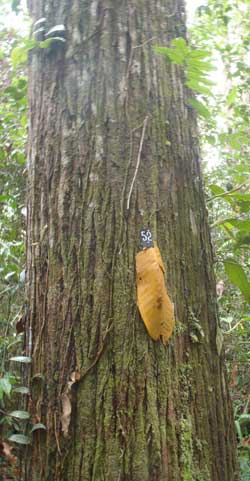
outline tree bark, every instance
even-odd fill
[[[185,14],[182,0],[29,0],[29,7],[33,21],[46,16],[46,31],[59,23],[65,26],[66,42],[55,41],[48,49],[34,49],[29,62],[30,126],[29,130],[27,272],[28,315],[27,342],[31,326],[33,336],[31,382],[33,418],[45,423],[47,431],[35,431],[26,466],[26,480],[33,481],[235,481],[235,446],[232,411],[224,374],[223,360],[216,347],[217,317],[213,263],[199,163],[195,114],[187,103],[188,95],[182,70],[154,52],[154,45],[168,45],[173,37],[185,36]],[[140,317],[136,303],[135,255],[140,249],[140,230],[148,225],[157,241],[167,269],[166,284],[175,306],[176,329],[167,346],[151,340]]]

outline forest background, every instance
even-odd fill
[[[209,0],[197,8],[194,20],[189,29],[188,43],[182,38],[177,39],[167,46],[157,46],[156,50],[169,61],[182,66],[186,77],[186,83],[196,95],[189,101],[196,110],[199,120],[201,155],[212,240],[214,249],[214,267],[216,274],[221,333],[217,340],[220,349],[223,341],[233,404],[242,481],[250,481],[250,387],[249,382],[250,334],[250,195],[249,191],[250,167],[250,8],[248,0]],[[26,64],[28,53],[34,46],[35,40],[29,37],[29,20],[19,0],[0,0],[0,66],[1,70],[0,91],[0,290],[0,410],[1,414],[0,435],[1,449],[7,464],[15,466],[15,456],[9,447],[14,444],[16,451],[24,449],[26,444],[32,442],[32,431],[47,428],[40,423],[34,424],[28,422],[27,412],[21,410],[22,400],[29,392],[20,382],[22,370],[28,359],[22,354],[23,316],[25,309],[25,239],[26,211],[25,206],[27,119],[27,87]],[[63,41],[63,32],[58,27],[48,39],[40,43],[40,48],[48,48],[52,41]],[[6,20],[11,12],[17,15],[14,29]],[[193,342],[198,342],[201,334],[194,325]],[[198,52],[200,64],[195,64],[191,53],[194,49]]]

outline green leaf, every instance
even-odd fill
[[[26,445],[30,444],[30,439],[26,436],[23,434],[14,434],[9,437],[8,440],[16,443]]]
[[[227,222],[227,221],[234,227],[235,227],[241,231],[250,232],[250,220],[232,219],[226,219],[225,222]]]
[[[166,55],[167,57],[168,55],[168,53],[170,49],[169,48],[156,45],[154,47],[155,52]]]
[[[178,65],[184,65],[186,59],[188,54],[189,49],[184,38],[180,37],[173,40],[172,39],[171,46],[173,48],[155,46],[154,48],[157,53],[163,54],[169,58],[172,62]]]
[[[23,363],[31,363],[31,358],[27,356],[14,356],[16,357],[12,357],[11,356],[10,361],[13,361]]]
[[[212,135],[208,135],[206,136],[206,140],[210,145],[214,146],[216,143],[216,137]]]
[[[244,414],[241,414],[238,420],[239,420],[240,424],[249,424],[250,422],[250,414],[246,413],[242,413]]]
[[[196,68],[191,68],[193,67],[188,66],[186,70],[186,74],[188,79],[190,80],[194,80],[202,83],[203,84],[210,86],[214,86],[215,84],[216,83],[210,80],[202,73]]]
[[[236,261],[230,259],[226,259],[224,263],[225,270],[231,282],[237,287],[238,287],[244,297],[249,304],[250,302],[250,284],[248,280],[244,270],[241,265],[236,262]]]
[[[11,59],[13,67],[17,68],[16,67],[23,64],[26,64],[28,51],[24,46],[20,46],[14,48],[11,53]]]
[[[30,413],[26,411],[18,410],[14,411],[13,410],[10,414],[11,417],[17,418],[22,420],[26,420],[30,418]]]
[[[237,420],[236,419],[235,424],[236,431],[240,440],[243,438],[243,437],[239,421]]]
[[[238,249],[242,247],[246,247],[250,246],[250,234],[244,231],[238,231],[238,232],[235,238],[236,242],[234,249]]]
[[[229,107],[231,107],[235,100],[237,96],[237,87],[235,86],[233,86],[230,90],[228,94],[226,100],[228,108]]]
[[[0,195],[0,202],[2,202],[6,201],[11,200],[12,197],[10,195],[4,194],[6,195]]]
[[[242,437],[242,433],[239,421],[235,421],[235,427],[240,440],[241,440],[243,436]]]
[[[190,59],[191,58],[198,59],[203,59],[209,57],[211,57],[211,53],[209,51],[198,49],[192,49],[189,54]]]
[[[186,41],[183,37],[179,37],[172,40],[171,45],[173,47],[177,50],[181,52],[186,54],[187,53],[189,49],[187,45]]]
[[[166,53],[169,59],[174,63],[178,65],[179,65],[183,66],[184,64],[185,57],[182,52],[178,52],[178,50],[170,49],[166,49]]]
[[[178,37],[174,39],[173,39],[171,43],[171,45],[179,49],[186,51],[187,49],[187,45],[186,40],[182,37]]]
[[[228,191],[226,191],[222,188],[216,184],[211,184],[208,186],[211,191],[214,195],[215,197],[219,195],[222,196],[218,198],[220,198],[232,205],[234,204],[234,202],[230,195]],[[210,199],[208,200],[213,200],[211,199]],[[226,195],[221,195],[224,194]]]
[[[25,39],[24,43],[24,47],[28,50],[27,51],[31,50],[37,46],[39,42],[32,38],[28,38],[30,39]]]
[[[229,195],[237,200],[245,202],[250,202],[250,194],[247,193],[247,194],[235,192],[233,192],[233,193]]]
[[[29,394],[30,392],[29,388],[24,386],[21,386],[16,388],[15,387],[14,392],[24,394]]]
[[[33,39],[26,39],[22,44],[14,48],[11,53],[11,58],[12,64],[15,68],[20,65],[26,64],[28,55],[28,52],[38,45],[40,43]]]
[[[248,175],[250,172],[250,163],[247,164],[243,163],[240,165],[235,165],[231,166],[228,168],[229,172],[233,173],[236,172],[242,173]]]
[[[42,430],[46,430],[46,426],[45,425],[41,423],[36,423],[38,424],[33,425],[33,428],[32,426],[31,432],[35,432],[34,431],[42,429]]]
[[[241,144],[237,135],[233,134],[227,136],[227,141],[230,147],[234,149],[235,150],[240,150],[241,148]]]
[[[11,5],[12,10],[17,14],[19,13],[21,0],[12,0]]]
[[[186,82],[186,85],[193,90],[199,93],[210,96],[212,95],[212,93],[210,89],[193,80],[190,80]]]
[[[200,115],[206,119],[209,119],[211,116],[210,112],[206,106],[200,101],[199,101],[195,98],[189,98],[188,101],[189,105],[190,105],[196,109],[199,115]]]
[[[24,77],[19,77],[15,83],[18,88],[21,89],[26,89],[27,85],[27,77],[22,76]]]
[[[4,398],[3,397],[3,394],[5,394],[9,397],[11,392],[12,386],[8,378],[6,377],[0,379],[0,399]]]
[[[189,64],[191,68],[195,68],[197,69],[204,74],[208,73],[206,72],[214,71],[215,69],[215,68],[211,63],[210,61],[204,61],[193,59],[189,59]]]
[[[227,229],[233,229],[234,227],[240,231],[245,232],[250,232],[250,220],[246,219],[242,220],[243,219],[228,218],[230,219],[221,219],[217,221],[214,225],[226,225]]]

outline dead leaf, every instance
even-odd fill
[[[137,300],[139,311],[149,334],[154,340],[158,340],[161,335],[165,345],[172,333],[175,324],[174,315],[174,307],[170,299],[165,285],[164,274],[165,270],[162,258],[158,247],[156,245],[153,247],[145,249],[137,254],[136,259],[137,285]]]
[[[236,379],[238,367],[237,364],[234,364],[231,372],[230,386],[230,388],[234,388],[236,385]]]
[[[12,451],[13,447],[8,444],[9,443],[3,442],[2,441],[1,446],[2,452],[3,454],[7,459],[10,465],[11,463],[12,467],[14,465],[16,465],[17,461],[17,457],[13,455],[11,451]]]
[[[71,373],[70,376],[70,380],[71,380],[73,384],[79,381],[81,376],[80,377],[80,373],[79,371],[75,371]]]
[[[24,314],[22,314],[19,318],[16,323],[16,332],[17,334],[21,333],[25,331],[26,315]]]
[[[223,280],[221,280],[217,282],[216,287],[216,292],[218,297],[220,298],[223,294],[225,289],[225,285]]]
[[[68,381],[67,386],[68,386],[68,390],[71,390],[72,385],[79,381],[81,376],[80,375],[79,371],[75,371],[70,374],[70,381]]]
[[[62,403],[62,408],[61,423],[62,431],[65,437],[67,437],[70,423],[72,409],[70,392],[72,385],[79,381],[81,377],[80,372],[77,370],[70,374],[70,381],[68,381],[67,386],[64,392],[61,397]]]
[[[245,446],[243,447],[249,448],[250,446],[250,437],[246,437],[242,439],[241,442],[242,446]]]

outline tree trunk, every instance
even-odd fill
[[[55,41],[46,49],[34,49],[29,64],[29,96],[30,104],[27,262],[28,316],[33,335],[31,381],[33,418],[44,423],[48,429],[35,431],[26,466],[26,481],[235,481],[235,445],[232,414],[222,359],[216,347],[217,313],[211,249],[198,155],[196,122],[194,112],[187,104],[188,94],[181,68],[168,63],[154,51],[154,45],[168,45],[172,38],[186,35],[183,0],[29,0],[32,19],[47,18],[46,31],[56,25],[65,25],[66,42]],[[135,255],[140,251],[140,229],[149,226],[157,242],[167,269],[166,286],[175,305],[176,329],[167,346],[150,338],[137,309],[136,292]]]

